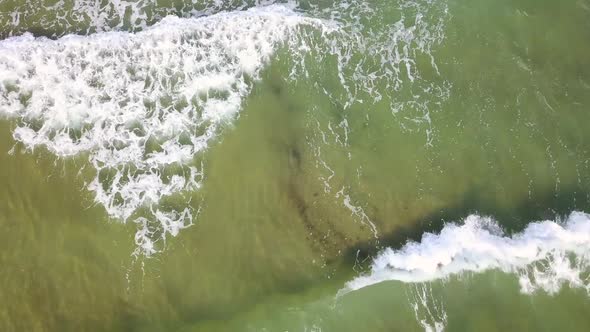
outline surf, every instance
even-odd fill
[[[399,5],[400,17],[378,30],[367,31],[356,16],[376,17],[381,11],[362,2],[350,1],[336,7],[299,9],[299,3],[271,4],[240,10],[216,12],[210,15],[195,12],[196,17],[167,16],[154,25],[139,24],[138,31],[107,31],[84,35],[66,35],[57,39],[37,37],[30,33],[0,41],[0,115],[16,120],[13,138],[31,150],[42,146],[61,159],[87,154],[96,176],[87,183],[87,189],[93,193],[95,204],[103,207],[110,218],[137,223],[138,230],[135,237],[139,252],[150,256],[162,249],[158,243],[192,225],[199,209],[190,203],[190,193],[202,187],[205,176],[203,158],[205,152],[219,137],[220,131],[238,117],[244,101],[279,49],[289,51],[281,59],[291,71],[283,78],[296,85],[300,79],[311,83],[345,113],[353,107],[390,103],[390,108],[396,112],[418,112],[416,116],[404,116],[415,127],[424,122],[428,128],[430,107],[420,101],[421,95],[435,92],[446,98],[449,87],[424,80],[416,63],[416,57],[428,57],[436,69],[431,49],[443,40],[444,15],[430,23],[426,16],[434,17],[445,8],[444,2],[405,2]],[[369,225],[376,237],[377,229],[350,195],[346,187],[330,193],[363,223]],[[349,149],[347,121],[345,117],[338,129],[334,143]],[[411,100],[402,100],[397,91],[410,88],[414,90]],[[160,203],[168,198],[183,202],[167,209]],[[309,143],[319,148],[324,140]]]
[[[86,36],[70,35],[54,40],[29,34],[0,41],[0,115],[19,120],[12,136],[30,150],[43,146],[61,159],[89,152],[89,160],[97,174],[87,187],[94,193],[96,203],[104,207],[110,217],[126,221],[132,219],[139,225],[136,241],[141,251],[149,255],[155,253],[153,225],[148,221],[155,218],[161,226],[162,236],[176,236],[180,230],[193,224],[193,213],[190,208],[167,211],[159,208],[158,204],[163,198],[198,189],[203,178],[202,165],[195,161],[195,157],[205,151],[221,126],[237,116],[243,100],[278,47],[297,44],[297,31],[301,26],[322,27],[323,21],[299,15],[288,5],[272,5],[241,11],[220,13],[200,18],[180,18],[171,16],[140,32],[105,32]]]
[[[517,275],[521,292],[530,294],[540,290],[554,295],[565,285],[574,288],[580,288],[590,292],[590,280],[587,275],[590,270],[590,215],[582,212],[573,212],[566,219],[550,220],[530,223],[523,231],[512,235],[506,233],[493,218],[471,214],[463,222],[446,224],[439,234],[424,233],[420,242],[410,242],[397,250],[388,247],[374,259],[369,273],[360,276],[348,282],[339,293],[341,295],[386,281],[399,281],[405,283],[426,283],[447,279],[452,276],[496,270]]]

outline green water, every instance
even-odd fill
[[[160,203],[167,209],[179,209],[188,204],[196,210],[194,224],[160,244],[162,251],[149,257],[134,254],[136,225],[111,218],[84,186],[95,177],[86,152],[60,159],[41,145],[31,151],[11,135],[27,119],[7,117],[0,127],[0,324],[1,331],[424,331],[420,319],[430,325],[443,320],[446,331],[584,331],[590,329],[590,301],[586,290],[565,286],[556,294],[521,294],[516,276],[496,271],[462,275],[427,283],[386,282],[336,298],[337,290],[367,268],[371,258],[384,247],[398,247],[428,231],[440,231],[445,221],[459,221],[471,213],[493,216],[508,231],[521,231],[529,222],[564,216],[575,210],[590,211],[590,131],[586,130],[590,119],[590,1],[484,0],[471,1],[418,1],[430,28],[439,24],[443,37],[426,52],[416,52],[413,63],[420,77],[411,82],[406,67],[401,65],[400,84],[396,88],[379,79],[374,82],[383,99],[372,104],[370,92],[358,92],[352,105],[335,70],[337,59],[329,56],[321,60],[313,50],[304,57],[308,75],[288,79],[295,62],[288,47],[278,48],[244,100],[238,117],[224,124],[208,149],[192,162],[205,165],[202,187]],[[96,28],[88,16],[72,13],[70,0],[56,7],[51,0],[33,8],[29,1],[0,1],[0,37],[30,32],[55,38],[68,33],[86,34],[104,30],[140,31],[142,27],[131,22],[129,10],[120,15],[104,9],[107,27]],[[417,19],[415,9],[402,0],[368,2],[380,10],[363,24],[363,34],[397,22],[403,15],[409,25]],[[192,9],[244,10],[239,2],[209,8],[206,1],[184,6],[181,1],[148,1],[146,25],[152,25],[168,14],[190,18]],[[303,1],[297,6],[303,15],[319,16],[323,7],[349,12],[336,1]],[[375,58],[363,64],[368,72],[383,65]],[[349,83],[361,80],[348,67]],[[353,54],[353,61],[370,56],[369,52]],[[16,26],[10,23],[15,12],[22,16]]]

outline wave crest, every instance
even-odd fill
[[[558,292],[564,284],[590,292],[590,279],[587,274],[590,268],[590,215],[582,212],[574,212],[565,220],[535,222],[529,224],[523,232],[508,237],[492,218],[473,215],[466,218],[463,224],[447,224],[439,234],[425,233],[420,242],[411,242],[398,250],[388,248],[378,255],[373,262],[370,273],[350,281],[339,293],[342,294],[385,281],[394,280],[410,283],[428,282],[447,278],[453,275],[468,273],[478,273],[494,269],[517,274],[522,292],[527,293],[543,290],[551,294]]]

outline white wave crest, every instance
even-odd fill
[[[60,158],[89,152],[89,160],[96,170],[96,176],[88,188],[95,193],[95,201],[104,207],[110,216],[124,221],[134,216],[140,228],[135,240],[147,255],[156,252],[150,235],[155,232],[142,216],[135,216],[141,208],[160,223],[160,233],[176,235],[180,229],[192,224],[193,214],[186,211],[160,211],[157,205],[162,198],[198,188],[203,174],[194,157],[205,149],[223,121],[234,118],[262,68],[279,45],[295,43],[299,26],[322,26],[322,21],[297,15],[289,6],[272,5],[239,12],[227,12],[206,17],[187,19],[169,17],[139,33],[112,32],[83,36],[68,35],[57,40],[35,38],[29,34],[0,41],[0,114],[19,120],[13,137],[31,149],[42,145]]]
[[[388,280],[394,280],[410,283],[428,282],[467,272],[476,273],[494,269],[517,274],[522,292],[531,293],[537,290],[543,290],[551,294],[558,292],[564,284],[590,292],[590,280],[587,275],[590,267],[590,214],[574,212],[564,221],[547,221],[531,223],[523,232],[508,237],[492,218],[473,215],[467,217],[462,225],[448,223],[439,234],[425,233],[421,242],[410,242],[399,250],[386,249],[374,261],[370,273],[350,281],[339,293],[342,294]]]

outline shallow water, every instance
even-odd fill
[[[453,0],[377,1],[193,1],[43,1],[41,5],[9,0],[0,2],[0,135],[0,223],[4,231],[0,243],[0,329],[4,331],[465,331],[586,331],[589,327],[590,217],[577,211],[590,211],[589,131],[590,70],[587,64],[590,6],[588,1],[479,0],[468,4]]]

